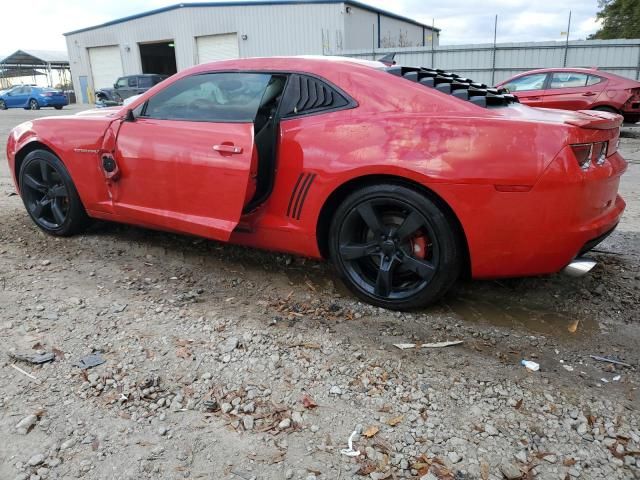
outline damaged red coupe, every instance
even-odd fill
[[[360,299],[386,308],[405,309],[426,305],[442,296],[461,275],[488,278],[551,274],[568,266],[580,267],[580,255],[594,246],[615,228],[626,204],[616,192],[626,163],[617,151],[621,116],[604,112],[544,110],[523,106],[510,94],[440,70],[401,67],[348,59],[291,57],[223,61],[190,68],[157,85],[126,107],[30,121],[12,129],[6,151],[16,186],[34,223],[47,233],[63,236],[81,232],[91,218],[126,223],[318,258],[329,258],[346,284]]]

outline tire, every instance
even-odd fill
[[[28,109],[33,110],[39,110],[40,108],[40,106],[36,99],[30,99],[28,103]]]
[[[451,288],[461,274],[463,262],[463,244],[455,224],[438,204],[419,192],[407,187],[393,184],[383,184],[365,187],[349,195],[340,205],[334,215],[329,232],[329,250],[332,263],[346,286],[358,297],[368,303],[391,310],[408,310],[428,305],[438,300]]]
[[[35,150],[27,155],[21,166],[19,176],[19,189],[26,209],[35,224],[46,233],[56,236],[70,236],[84,230],[88,224],[89,220],[69,173],[58,157],[46,150]]]
[[[6,110],[7,108],[7,106],[4,100],[0,100],[0,110]]]
[[[606,106],[597,106],[599,107],[594,107],[592,110],[608,112],[609,113],[619,114],[619,111],[612,107]]]
[[[63,108],[63,106],[55,106],[53,107],[57,110],[62,110]]]

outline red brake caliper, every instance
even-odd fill
[[[428,254],[428,243],[426,237],[421,235],[414,237],[411,241],[411,250],[415,258],[421,259],[425,259]]]

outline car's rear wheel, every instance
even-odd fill
[[[40,108],[39,104],[36,99],[31,99],[28,104],[30,110],[39,110]]]
[[[460,275],[462,264],[462,245],[454,224],[441,207],[421,193],[401,185],[383,184],[363,188],[353,193],[344,200],[335,213],[330,229],[329,247],[332,261],[339,274],[349,289],[366,302],[389,309],[404,310],[424,306],[434,302],[444,295]]]
[[[88,218],[69,173],[60,159],[53,154],[45,150],[35,150],[27,155],[21,166],[19,176],[19,185],[22,199],[29,214],[38,227],[49,234],[59,236],[68,236],[82,231],[88,222]]]
[[[4,100],[0,100],[0,110],[6,110],[7,108],[7,106]]]

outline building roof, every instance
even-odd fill
[[[31,67],[38,66],[45,66],[48,64],[65,67],[69,67],[69,61],[67,52],[59,51],[31,50],[17,50],[17,51],[5,57],[0,60],[0,65],[5,66],[27,66]]]
[[[346,0],[252,0],[250,1],[223,1],[219,2],[185,3],[177,4],[113,20],[102,24],[96,25],[65,33],[63,34],[66,36],[113,25],[149,16],[183,8],[203,7],[256,6],[287,5],[322,4],[343,4],[355,7],[413,24],[427,29],[439,32],[441,29],[418,22],[410,18],[393,13],[358,1]]]

